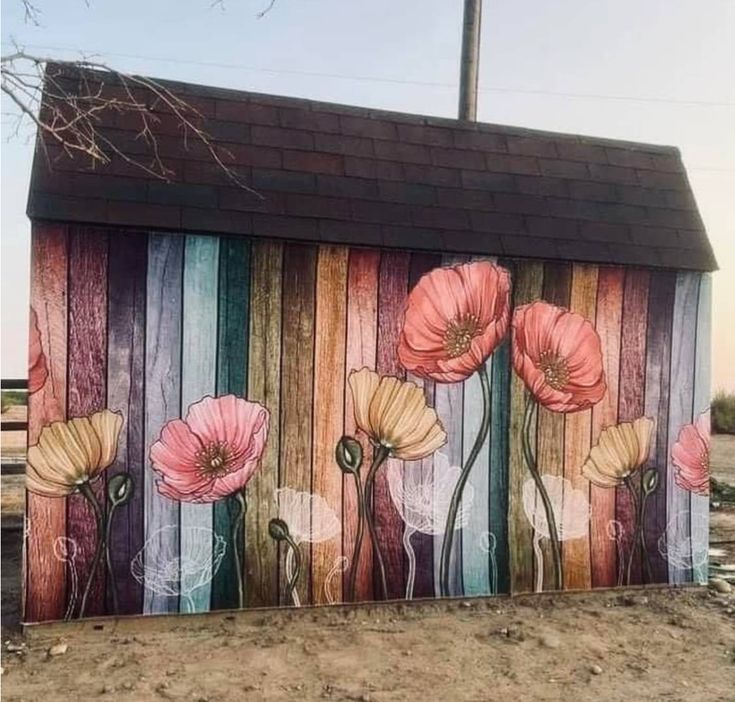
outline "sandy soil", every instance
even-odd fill
[[[358,608],[324,608],[80,623],[32,630],[24,641],[18,630],[20,528],[2,530],[3,698],[4,702],[105,699],[135,702],[170,700],[197,702],[316,700],[387,702],[403,700],[500,700],[627,702],[634,700],[735,701],[735,595],[699,588],[538,596],[370,606]],[[712,542],[735,541],[735,507],[714,511]],[[727,478],[734,479],[735,444],[722,454]],[[14,504],[12,496],[3,496],[4,505]]]

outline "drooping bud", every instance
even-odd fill
[[[355,438],[344,435],[338,442],[335,449],[335,459],[343,473],[358,474],[363,460],[363,453],[361,444]]]
[[[269,523],[269,527],[268,527],[271,538],[278,542],[290,539],[290,534],[286,522],[279,518],[272,518]]]
[[[127,473],[119,473],[114,475],[108,480],[107,489],[107,495],[110,502],[113,506],[119,506],[127,503],[131,498],[134,491],[134,483],[132,477]]]
[[[656,468],[649,468],[644,474],[642,480],[642,489],[645,496],[651,495],[657,488],[659,480],[659,475]]]

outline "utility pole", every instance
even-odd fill
[[[482,6],[482,0],[464,0],[464,11],[460,72],[459,107],[459,120],[476,121],[477,117],[477,94],[479,74],[480,44],[480,37]]]

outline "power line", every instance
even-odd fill
[[[256,72],[278,75],[288,75],[401,85],[410,85],[455,90],[458,86],[453,83],[401,79],[371,76],[352,75],[292,69],[276,69],[238,64],[198,61],[190,59],[179,59],[123,53],[103,52],[87,52],[69,47],[50,46],[29,44],[27,48],[49,51],[60,51],[71,52],[80,57],[96,55],[147,61],[170,63],[182,65],[193,65],[212,68]],[[479,92],[530,95],[539,95],[575,99],[616,101],[667,104],[686,106],[713,107],[735,107],[735,101],[713,101],[658,97],[654,96],[650,97],[555,91],[550,90],[513,88],[501,86],[485,86],[479,88]]]

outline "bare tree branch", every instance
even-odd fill
[[[272,10],[277,0],[269,0],[268,5],[261,11],[256,14],[256,19],[261,19]]]
[[[190,141],[202,145],[206,154],[232,183],[257,195],[225,160],[234,160],[231,153],[218,144],[203,126],[204,116],[184,99],[155,80],[114,70],[101,62],[86,58],[71,62],[58,63],[47,57],[30,54],[20,48],[0,58],[1,90],[17,108],[16,133],[22,121],[28,121],[36,127],[40,136],[38,142],[50,163],[49,146],[56,145],[66,157],[87,156],[93,165],[107,165],[115,157],[155,178],[168,181],[175,174],[162,157],[156,127],[161,122],[161,114],[173,119],[188,150]],[[146,156],[137,157],[106,130],[117,115],[130,115],[135,129],[135,139],[146,145]]]

